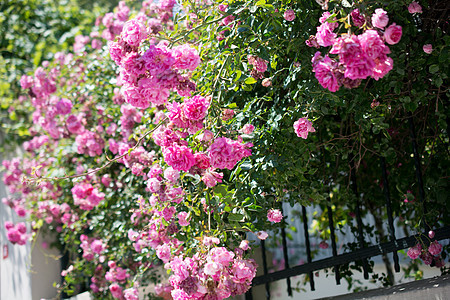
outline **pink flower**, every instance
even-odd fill
[[[289,9],[284,12],[284,19],[287,21],[292,21],[294,20],[296,16],[295,17],[295,12],[291,9]]]
[[[77,145],[77,152],[80,154],[86,154],[92,157],[98,156],[102,154],[103,150],[105,144],[104,141],[97,133],[89,131],[84,131],[82,134],[77,136],[75,140]]]
[[[264,78],[262,81],[262,86],[267,87],[271,86],[272,84],[272,82],[270,78]]]
[[[431,265],[431,264],[433,261],[433,257],[428,251],[424,251],[419,257],[421,260],[422,258],[423,263],[426,265]]]
[[[242,131],[243,133],[248,135],[252,133],[253,132],[255,127],[251,124],[245,124],[242,129]]]
[[[417,13],[422,13],[422,7],[418,3],[414,1],[414,2],[411,3],[408,7],[409,14],[410,13],[412,14]]]
[[[133,85],[124,85],[121,90],[121,92],[125,99],[125,101],[135,107],[145,109],[149,107],[150,105],[149,97],[145,97],[143,93],[145,90],[140,88]]]
[[[170,167],[164,170],[164,178],[170,182],[172,183],[176,183],[178,180],[180,176],[179,171],[175,170],[171,167]]]
[[[341,84],[340,83],[334,71],[337,67],[337,62],[331,59],[327,55],[325,57],[313,63],[313,71],[317,80],[318,80],[322,87],[327,89],[332,92],[336,92],[339,88]],[[316,52],[319,53],[321,52]]]
[[[122,299],[122,287],[116,283],[114,283],[109,286],[109,289],[113,297],[118,299]]]
[[[210,246],[214,244],[216,244],[216,245],[220,243],[220,240],[218,238],[214,237],[212,237],[204,236],[203,239],[203,244],[206,246]]]
[[[303,139],[307,139],[308,133],[311,132],[315,132],[315,128],[313,127],[312,126],[312,122],[311,122],[305,118],[301,118],[295,122],[294,125],[294,130],[298,137],[302,137]]]
[[[329,24],[333,24],[331,23],[326,22],[317,27],[316,39],[318,44],[323,47],[327,47],[333,45],[333,43],[337,35],[333,31],[333,27]]]
[[[440,257],[435,257],[434,260],[435,261],[435,265],[437,268],[441,268],[445,266],[445,261],[441,258],[443,257],[438,256]]]
[[[214,135],[214,133],[209,130],[204,130],[203,133],[199,134],[197,137],[198,140],[205,142],[207,142],[213,139]]]
[[[373,31],[368,31],[359,37],[355,35],[344,35],[336,39],[330,52],[333,54],[339,54],[340,63],[344,64],[346,69],[345,68],[344,76],[352,80],[360,79],[364,79],[371,75],[375,64],[373,60],[377,57],[370,58],[369,55],[373,56],[379,53],[382,48],[378,46],[375,51],[371,50],[366,52],[363,47],[363,45],[375,45],[380,44],[376,41],[380,37]],[[370,49],[370,47],[366,47],[366,49]]]
[[[362,34],[358,36],[358,40],[361,48],[360,49],[364,52],[356,54],[362,58],[367,59],[369,58],[373,60],[377,59],[378,57],[382,57],[391,52],[390,50],[385,44],[376,30],[367,30]],[[354,63],[349,57],[345,56],[346,63]],[[400,34],[399,38],[394,32],[392,38],[398,37],[398,41],[401,36],[401,26],[397,26],[400,27]],[[385,31],[387,32],[392,25]],[[360,50],[355,48],[355,51]],[[391,31],[396,29],[392,28]]]
[[[239,283],[250,282],[252,281],[256,274],[256,265],[253,260],[236,260],[233,265],[233,269],[232,269],[234,277],[234,281]]]
[[[188,213],[184,212],[179,212],[177,215],[179,222],[180,226],[188,226],[190,223],[188,219]]]
[[[434,238],[435,234],[435,232],[431,230],[428,232],[428,235],[430,239]]]
[[[133,19],[126,22],[123,27],[122,33],[121,33],[123,40],[131,46],[135,47],[139,46],[140,43],[142,39],[146,38],[146,31],[145,27],[140,21],[136,19]]]
[[[172,52],[164,46],[158,46],[150,45],[149,49],[144,53],[143,58],[144,59],[146,68],[147,68],[152,76],[157,76],[162,74],[170,69],[175,62],[175,58],[172,56]]]
[[[327,249],[329,246],[327,242],[325,241],[321,241],[319,244],[319,248],[323,249]]]
[[[230,109],[224,109],[222,115],[222,120],[226,121],[232,118],[233,118],[234,114],[235,114],[234,110]]]
[[[173,146],[165,147],[163,150],[163,154],[165,162],[174,169],[179,171],[183,171],[187,172],[195,163],[195,159],[191,149],[185,146],[181,146],[174,144]]]
[[[59,114],[66,115],[70,113],[73,105],[71,101],[67,99],[63,98],[56,104],[56,109],[58,113]]]
[[[74,115],[70,115],[67,119],[66,122],[66,126],[69,132],[74,134],[78,134],[82,133],[85,129],[83,125],[81,123],[78,117]]]
[[[171,255],[171,251],[169,246],[166,244],[162,245],[160,245],[156,247],[156,255],[165,263],[167,263],[170,259]]]
[[[257,239],[264,240],[265,240],[268,236],[267,232],[264,231],[260,231],[256,233],[256,236],[259,238]]]
[[[202,181],[204,182],[206,186],[211,188],[217,185],[217,183],[222,183],[223,173],[219,173],[210,169],[206,171],[202,177]]]
[[[407,250],[407,255],[412,259],[417,259],[420,255],[422,252],[422,248],[420,244],[417,244],[413,247],[409,248],[408,252]]]
[[[425,44],[423,47],[423,51],[428,54],[431,54],[433,51],[432,44]]]
[[[131,288],[124,290],[124,296],[125,300],[139,300],[139,296],[138,289],[136,288]]]
[[[162,215],[164,219],[168,222],[171,220],[175,212],[175,208],[171,206],[164,208],[162,212]]]
[[[356,9],[351,12],[351,16],[353,24],[357,27],[362,27],[365,23],[365,19],[364,15],[362,15],[359,11],[359,9]]]
[[[428,248],[428,252],[432,255],[436,256],[440,254],[442,250],[442,245],[436,241],[435,241],[431,243]]]
[[[389,16],[388,18],[387,12],[380,8],[378,8],[372,16],[372,25],[375,27],[382,29],[387,25],[389,21]]]
[[[197,95],[196,96],[189,98],[185,100],[182,107],[182,111],[186,119],[195,121],[199,121],[204,119],[207,113],[207,110],[209,106],[209,102],[204,97]]]
[[[249,242],[248,240],[244,240],[242,241],[241,242],[239,248],[245,251],[249,249],[250,248],[249,246]]]
[[[270,209],[267,213],[267,217],[270,222],[279,223],[283,218],[282,212],[278,209]]]
[[[393,67],[393,62],[392,58],[385,56],[384,59],[380,58],[376,59],[376,64],[374,68],[372,69],[372,73],[371,77],[377,80],[385,76]]]
[[[196,69],[196,68],[200,63],[201,62],[197,49],[193,48],[186,44],[184,45],[178,46],[173,49],[173,55],[175,59],[174,67],[180,69],[187,69],[192,71]]]
[[[102,254],[101,253],[104,249],[105,248],[101,240],[94,240],[91,244],[90,246],[93,252],[98,254]]]
[[[226,266],[231,262],[232,262],[235,255],[233,252],[227,250],[226,248],[222,247],[216,247],[212,249],[211,249],[209,253],[210,257],[210,260],[220,264],[224,266]],[[216,244],[217,244],[216,241],[212,241]]]
[[[397,44],[400,40],[402,35],[402,27],[393,23],[385,30],[384,37],[387,43],[391,45]]]
[[[233,169],[237,162],[244,158],[251,155],[251,151],[249,148],[253,145],[250,143],[243,144],[239,141],[234,141],[225,137],[221,137],[216,139],[212,145],[208,149],[210,161],[212,167],[222,169],[226,168],[230,170]]]

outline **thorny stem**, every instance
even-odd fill
[[[43,180],[51,181],[52,180],[60,180],[76,178],[90,175],[98,172],[108,167],[114,163],[115,162],[129,154],[134,150],[141,145],[143,140],[150,134],[152,133],[164,123],[168,118],[166,117],[157,124],[153,129],[146,132],[137,142],[134,147],[131,148],[125,153],[110,160],[107,156],[108,163],[107,163],[101,167],[85,172],[81,174],[74,175],[61,177],[41,177],[30,179],[32,178],[24,178],[24,182],[28,183],[35,182]]]
[[[209,192],[210,191],[206,190],[206,194],[208,207],[208,231],[211,232],[211,210],[210,197]]]
[[[182,36],[170,42],[170,46],[174,45],[176,43],[181,40],[185,39],[189,34],[207,25],[209,25],[213,23],[215,23],[222,20],[228,16],[226,15],[224,15],[224,16],[201,24],[189,30]]]

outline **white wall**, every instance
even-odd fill
[[[0,202],[0,238],[1,248],[0,265],[1,275],[0,280],[1,284],[0,299],[19,300],[31,299],[31,274],[27,271],[29,268],[31,260],[30,253],[31,253],[29,244],[23,245],[24,246],[13,245],[8,241],[6,233],[5,224],[6,221],[11,221],[17,223],[19,219],[16,214],[11,209]],[[0,173],[0,199],[7,196],[5,187],[3,183],[3,173]],[[6,244],[9,254],[7,258],[3,258],[3,249]],[[0,156],[0,162],[4,159]]]
[[[40,236],[34,246],[29,242],[25,245],[14,245],[8,241],[4,224],[7,220],[16,223],[24,220],[18,217],[14,211],[0,201],[0,287],[0,299],[9,300],[28,300],[53,299],[56,295],[56,290],[53,286],[53,282],[59,282],[60,278],[60,265],[59,261],[52,258],[58,255],[58,251],[54,249],[42,249],[42,237]],[[3,173],[0,173],[0,199],[7,196],[6,188],[3,183]],[[9,254],[7,258],[3,259],[3,249],[6,244]],[[0,164],[3,159],[0,155]]]

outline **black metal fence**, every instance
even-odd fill
[[[425,221],[422,233],[401,238],[396,238],[393,207],[391,201],[389,181],[385,158],[378,155],[384,197],[387,219],[387,225],[389,241],[381,244],[369,245],[369,241],[364,241],[363,222],[361,215],[361,204],[358,196],[355,210],[357,229],[358,249],[338,255],[338,251],[336,243],[335,225],[333,221],[333,211],[331,203],[326,207],[329,224],[332,256],[325,259],[313,260],[309,230],[307,210],[305,206],[301,206],[301,215],[303,226],[304,245],[306,252],[306,260],[304,264],[291,267],[289,263],[288,249],[285,228],[281,229],[282,248],[284,263],[284,269],[279,271],[269,273],[267,246],[265,241],[261,241],[262,267],[264,274],[254,278],[252,286],[265,285],[266,298],[271,299],[270,283],[281,280],[286,280],[288,296],[293,296],[291,277],[307,274],[311,290],[315,291],[314,272],[323,269],[333,268],[336,284],[341,284],[340,266],[353,262],[362,262],[363,277],[369,279],[368,259],[373,257],[392,253],[392,258],[395,272],[400,272],[398,251],[414,246],[421,235],[427,235],[430,229]],[[408,123],[412,153],[415,167],[415,178],[419,193],[418,199],[422,205],[425,214],[427,211],[424,184],[418,147],[416,139],[416,130],[412,115],[410,113],[406,119]],[[432,240],[442,240],[450,238],[450,225],[439,228],[433,228],[435,235]],[[354,194],[358,195],[358,188],[353,165],[350,174],[351,182],[351,188]],[[246,293],[246,299],[253,299],[252,289]]]

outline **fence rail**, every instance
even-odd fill
[[[428,235],[430,228],[427,223],[423,222],[422,233],[401,238],[396,237],[394,221],[394,213],[391,199],[388,174],[385,158],[381,156],[374,156],[379,160],[382,195],[383,194],[386,207],[385,212],[387,219],[388,242],[372,245],[364,239],[364,226],[361,214],[362,206],[360,196],[361,191],[358,191],[357,180],[355,172],[354,159],[349,157],[350,170],[349,175],[351,182],[350,187],[356,198],[355,208],[356,228],[356,234],[358,249],[338,255],[332,205],[330,198],[325,206],[329,224],[332,256],[314,261],[312,255],[306,206],[301,206],[301,220],[303,224],[304,245],[306,252],[306,258],[307,262],[301,265],[290,267],[288,253],[285,228],[281,228],[282,247],[284,263],[284,270],[268,273],[267,246],[265,241],[261,241],[261,246],[264,275],[253,278],[252,286],[265,285],[266,298],[271,299],[270,282],[286,279],[288,296],[292,296],[291,277],[308,274],[310,287],[313,292],[315,288],[313,272],[322,269],[333,268],[336,282],[339,286],[341,279],[340,266],[353,262],[361,262],[364,278],[369,279],[368,259],[381,255],[392,254],[393,263],[395,272],[400,272],[399,257],[397,251],[416,245],[421,238]],[[405,119],[411,142],[411,156],[414,161],[415,175],[414,175],[419,192],[418,202],[426,215],[427,207],[423,176],[421,166],[421,158],[418,145],[415,125],[412,114],[408,114]],[[449,223],[442,227],[434,229],[435,235],[432,240],[438,241],[450,238],[450,228]],[[246,299],[253,299],[252,290],[246,293]],[[381,134],[377,138],[381,142]]]

